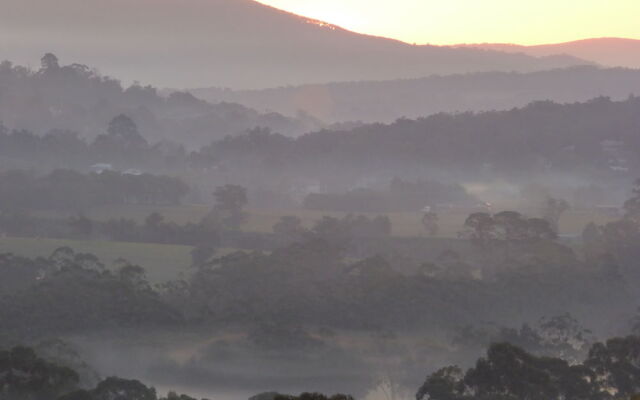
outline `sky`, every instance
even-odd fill
[[[328,22],[356,32],[398,39],[409,43],[442,45],[466,43],[511,43],[527,45],[555,43],[598,37],[618,37],[640,39],[640,0],[259,0],[265,4],[298,14]]]

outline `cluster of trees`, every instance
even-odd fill
[[[141,222],[128,218],[113,218],[105,220],[92,219],[81,214],[67,218],[54,218],[34,216],[27,213],[10,209],[0,215],[0,232],[14,237],[40,237],[82,239],[92,238],[126,242],[174,244],[194,246],[193,256],[195,266],[213,256],[218,248],[225,247],[249,250],[271,250],[300,241],[315,239],[321,239],[334,246],[336,252],[354,252],[357,246],[368,239],[391,238],[392,224],[387,216],[368,217],[363,215],[350,214],[340,218],[326,216],[316,221],[310,228],[304,227],[300,218],[293,216],[282,217],[273,227],[273,233],[244,232],[240,229],[246,220],[245,206],[247,201],[245,188],[237,185],[225,185],[217,188],[214,194],[215,202],[210,212],[197,222],[189,222],[182,224],[167,220],[160,212],[152,212]],[[73,196],[74,191],[62,191],[64,195]],[[62,210],[77,210],[66,205]],[[98,178],[103,177],[106,173],[92,176]],[[43,200],[52,201],[50,196]],[[13,204],[8,202],[4,206]]]
[[[0,211],[5,212],[44,210],[54,210],[80,213],[92,207],[110,204],[135,204],[176,205],[189,192],[189,187],[179,178],[160,175],[142,174],[129,174],[112,171],[84,174],[71,170],[56,170],[48,174],[41,176],[22,170],[10,170],[0,173]]]
[[[484,212],[472,213],[465,221],[464,225],[467,230],[461,234],[467,237],[480,247],[486,248],[497,242],[506,244],[528,242],[543,240],[552,240],[556,238],[557,234],[548,220],[543,218],[527,218],[518,212],[512,211],[503,211],[494,215]]]
[[[0,350],[0,382],[3,398],[14,400],[24,400],[28,399],[41,400],[55,399],[74,388],[79,382],[79,375],[70,368],[56,365],[38,357],[31,348],[21,347],[16,347],[10,350]]]
[[[422,209],[426,206],[446,205],[471,206],[477,203],[472,196],[468,194],[462,186],[454,184],[448,184],[426,180],[415,182],[409,182],[395,177],[385,190],[363,189],[356,189],[343,193],[311,193],[302,201],[305,208],[315,210],[353,212],[397,212],[408,211],[415,212]]]
[[[164,176],[123,174],[107,171],[85,175],[76,172],[58,170],[42,178],[22,171],[11,171],[0,175],[0,197],[3,201],[0,217],[0,231],[8,235],[26,237],[41,236],[63,238],[108,238],[116,241],[218,246],[219,231],[239,229],[246,216],[243,210],[247,202],[246,191],[242,186],[228,185],[218,187],[214,193],[216,201],[210,213],[197,223],[187,223],[183,225],[166,221],[162,214],[154,212],[147,216],[142,224],[133,219],[113,218],[106,220],[93,220],[83,215],[82,211],[88,208],[106,204],[176,204],[189,188],[180,179]],[[41,209],[75,212],[79,215],[68,218],[52,218],[32,216],[28,212]]]
[[[419,400],[482,400],[486,399],[517,400],[521,399],[540,400],[586,400],[632,399],[640,393],[640,368],[637,361],[640,356],[640,337],[631,336],[611,339],[604,343],[597,343],[592,346],[585,360],[579,364],[572,364],[560,358],[535,356],[518,347],[508,343],[497,343],[489,347],[486,357],[479,359],[474,367],[464,372],[459,367],[446,367],[428,376],[415,397]]]
[[[109,164],[121,169],[136,168],[160,169],[167,170],[181,168],[188,164],[189,156],[183,145],[166,142],[151,144],[140,133],[136,123],[128,115],[120,114],[110,119],[105,133],[103,128],[90,140],[77,132],[61,128],[51,129],[41,136],[26,129],[8,129],[0,120],[0,159],[8,167],[44,170],[62,168],[84,170],[94,164]]]
[[[637,266],[637,260],[640,255],[640,216],[640,179],[635,184],[632,196],[624,204],[624,215],[619,219],[600,226],[593,223],[586,226],[582,233],[584,258],[589,262],[606,268],[612,275],[621,274],[636,278],[640,276]]]
[[[89,330],[107,326],[154,326],[163,324],[173,326],[187,320],[191,325],[207,321],[248,322],[273,318],[281,322],[322,324],[339,327],[394,326],[415,327],[436,325],[446,327],[493,319],[497,316],[507,321],[524,312],[541,315],[554,315],[567,310],[581,315],[587,309],[593,312],[613,306],[625,310],[630,307],[632,295],[618,279],[604,279],[603,271],[567,267],[563,270],[548,266],[543,258],[538,266],[528,264],[490,279],[479,280],[473,273],[452,275],[464,262],[451,256],[441,258],[442,274],[434,274],[432,268],[419,269],[416,273],[400,273],[383,256],[348,262],[337,244],[315,237],[269,252],[239,252],[220,257],[210,254],[201,257],[191,276],[155,287],[145,280],[143,269],[124,262],[108,270],[95,256],[75,253],[69,249],[59,249],[51,257],[32,260],[9,255],[2,256],[0,266],[4,280],[0,314],[6,332],[64,332]]]
[[[295,216],[283,216],[273,227],[273,232],[281,245],[314,240],[321,240],[333,247],[335,252],[356,255],[360,246],[369,240],[373,240],[377,243],[380,239],[391,240],[392,226],[390,219],[386,216],[369,217],[364,215],[348,214],[341,218],[325,216],[318,220],[309,228],[304,227],[300,218]]]
[[[89,331],[109,327],[176,325],[182,320],[181,315],[173,310],[161,299],[159,294],[146,279],[144,269],[120,259],[110,270],[94,255],[74,252],[71,248],[56,249],[49,257],[31,260],[6,254],[1,258],[0,271],[9,284],[2,286],[0,305],[0,317],[3,322],[3,334],[8,335],[14,334],[18,337],[41,336],[45,332],[67,332],[80,329]]]
[[[325,323],[329,325],[355,327],[369,324],[384,326],[424,326],[433,323],[450,326],[456,322],[490,320],[498,316],[506,320],[522,312],[543,315],[551,315],[568,310],[583,312],[617,304],[622,309],[629,309],[632,295],[623,285],[621,277],[610,276],[605,269],[584,267],[571,251],[541,251],[537,246],[532,249],[514,248],[508,264],[500,273],[483,277],[482,267],[468,263],[456,252],[446,252],[433,263],[426,263],[414,272],[400,273],[398,264],[403,259],[393,259],[392,265],[386,257],[373,257],[355,262],[346,262],[337,244],[343,241],[331,242],[315,236],[267,254],[239,253],[211,260],[201,265],[194,275],[189,290],[180,301],[182,305],[194,302],[203,306],[210,318],[227,320],[239,317],[248,321],[260,315],[304,323]],[[530,251],[536,253],[535,257],[528,256]],[[490,259],[490,267],[494,267],[494,260]],[[242,312],[237,308],[242,303]],[[286,303],[286,313],[282,307]]]
[[[155,212],[146,217],[143,223],[139,223],[133,219],[119,218],[110,219],[105,221],[97,221],[84,217],[72,217],[69,222],[73,237],[106,237],[114,241],[151,243],[174,244],[197,246],[204,245],[217,247],[220,243],[220,233],[224,228],[221,224],[212,223],[207,217],[196,223],[189,222],[181,225],[174,222],[166,221],[162,214]]]
[[[172,391],[165,397],[159,398],[154,388],[148,387],[136,380],[130,380],[114,377],[110,377],[101,381],[91,390],[80,389],[80,375],[71,368],[51,362],[41,357],[33,348],[20,346],[7,350],[0,350],[0,387],[2,391],[2,398],[8,400],[197,400],[186,395],[179,395]]]
[[[129,220],[93,221],[80,216],[64,223],[82,237],[103,233],[114,239],[187,244],[193,246],[193,276],[155,288],[147,283],[140,269],[134,274],[142,291],[117,296],[121,301],[142,301],[141,305],[120,308],[108,299],[114,290],[126,291],[128,274],[107,271],[95,257],[74,254],[67,249],[47,259],[30,260],[8,255],[2,257],[5,280],[1,286],[10,296],[2,300],[2,320],[17,327],[39,326],[40,309],[52,311],[46,319],[48,328],[72,329],[54,310],[70,309],[69,315],[82,319],[85,327],[113,320],[126,324],[128,318],[154,321],[171,320],[170,314],[193,321],[248,321],[269,316],[295,322],[325,323],[330,326],[358,327],[371,325],[388,326],[424,326],[436,323],[445,326],[491,319],[496,314],[507,320],[525,310],[535,315],[552,315],[567,311],[581,313],[615,306],[624,311],[633,306],[633,295],[623,283],[631,274],[621,274],[615,262],[603,263],[589,259],[581,260],[573,250],[552,240],[555,236],[548,221],[526,218],[514,212],[471,215],[467,221],[471,242],[481,244],[460,252],[445,249],[435,260],[407,256],[408,242],[398,241],[394,247],[377,245],[358,254],[358,249],[366,239],[376,239],[371,243],[390,242],[391,225],[388,218],[349,215],[343,218],[324,217],[307,229],[297,217],[284,217],[274,227],[274,233],[260,238],[270,253],[240,252],[224,257],[215,257],[218,247],[258,248],[255,235],[237,231],[215,218],[241,215],[245,197],[239,186],[223,186],[217,192],[218,200],[211,213],[199,223],[182,225],[164,221],[162,215],[154,213],[141,225]],[[90,317],[64,294],[64,286],[92,300],[81,303],[95,308]],[[151,313],[148,317],[121,315],[117,313],[132,310]],[[410,246],[424,247],[426,242],[422,238]],[[450,244],[463,245],[468,241],[454,241]],[[60,307],[52,307],[59,295]],[[50,299],[43,305],[43,297]]]
[[[549,318],[543,316],[536,325],[525,323],[519,328],[510,328],[491,323],[468,325],[459,329],[452,339],[453,344],[461,349],[470,349],[485,348],[493,343],[509,343],[520,347],[537,356],[556,356],[571,362],[576,363],[583,357],[590,346],[595,343],[595,337],[592,331],[584,327],[571,315],[567,313]]]
[[[143,297],[127,296],[147,305],[126,309],[150,310],[150,321],[175,312],[179,319],[219,321],[223,320],[246,321],[266,315],[302,322],[321,321],[330,325],[355,327],[369,324],[415,326],[436,323],[448,326],[464,321],[490,320],[489,314],[477,310],[488,310],[506,320],[525,309],[536,315],[553,315],[563,311],[581,312],[614,306],[624,311],[632,307],[634,295],[623,283],[625,279],[637,278],[633,270],[639,228],[638,209],[640,190],[626,203],[627,215],[620,221],[595,229],[591,252],[604,252],[582,258],[571,249],[553,240],[556,236],[548,219],[527,218],[516,212],[471,214],[465,223],[468,240],[443,241],[439,256],[431,260],[411,254],[413,248],[426,247],[427,239],[395,240],[390,238],[391,224],[388,218],[351,215],[342,218],[324,217],[307,229],[297,217],[283,217],[273,228],[274,233],[258,235],[237,230],[243,218],[246,193],[241,186],[227,185],[217,188],[212,212],[199,222],[180,225],[165,221],[160,213],[151,214],[143,224],[124,219],[99,222],[80,216],[62,222],[68,231],[79,237],[106,236],[116,240],[185,244],[193,246],[194,276],[156,288],[144,282]],[[95,288],[123,285],[122,276],[105,270],[94,256],[74,255],[66,250],[48,259],[30,260],[5,254],[1,259],[5,278],[0,286],[10,296],[3,300],[4,321],[15,319],[17,326],[29,326],[28,318],[19,309],[33,303],[33,315],[38,315],[37,307],[50,308],[40,303],[39,296],[59,296],[53,288],[71,285],[90,298]],[[29,220],[6,214],[0,221],[4,228],[27,229]],[[215,257],[219,247],[232,247],[270,252],[240,252],[224,257]],[[121,318],[115,308],[106,307],[94,315],[97,321]],[[70,313],[84,319],[85,309],[78,309],[62,296],[61,301],[76,312]],[[108,295],[106,290],[95,292],[97,304],[102,304]],[[60,254],[67,254],[64,269],[59,266]],[[82,285],[97,279],[93,289]],[[144,279],[138,270],[136,280]],[[559,212],[565,207],[551,207]],[[449,246],[459,246],[456,252]]]

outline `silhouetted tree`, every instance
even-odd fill
[[[46,53],[41,59],[41,65],[42,71],[48,72],[56,70],[60,68],[58,57],[51,53]]]

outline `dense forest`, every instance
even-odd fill
[[[640,100],[634,96],[626,100],[616,102],[606,98],[597,98],[587,102],[562,105],[547,101],[533,103],[523,108],[506,111],[476,113],[440,114],[414,120],[402,119],[390,124],[365,125],[349,131],[321,131],[307,134],[295,139],[287,139],[279,135],[229,138],[214,144],[211,149],[214,155],[229,159],[256,156],[266,161],[277,156],[279,161],[287,165],[319,164],[375,168],[402,167],[427,167],[452,170],[463,169],[470,171],[487,170],[491,173],[500,175],[547,172],[614,174],[618,172],[634,172],[639,162],[632,149],[637,146],[637,132],[640,128],[639,114]],[[263,140],[264,145],[257,146],[252,140]]]
[[[201,158],[209,158],[233,173],[237,181],[252,186],[251,177],[259,176],[259,182],[266,182],[270,176],[287,177],[318,186],[328,192],[342,192],[362,188],[381,189],[395,177],[416,181],[424,178],[442,182],[463,182],[489,186],[496,182],[506,183],[518,190],[532,182],[550,186],[563,196],[590,205],[620,203],[628,193],[624,188],[629,186],[638,174],[637,133],[640,129],[640,101],[635,96],[623,101],[597,98],[587,102],[563,105],[550,102],[537,102],[519,109],[477,113],[439,114],[414,120],[402,119],[390,124],[369,124],[349,130],[312,132],[294,139],[266,131],[256,131],[218,141],[200,151]],[[504,193],[492,197],[505,197]]]

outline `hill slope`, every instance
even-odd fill
[[[591,61],[604,66],[612,66],[632,68],[640,68],[640,40],[617,38],[596,38],[563,43],[531,46],[523,46],[507,44],[480,44],[457,46],[463,48],[478,48],[490,50],[504,51],[511,53],[521,53],[538,57],[562,54],[568,55]]]
[[[417,119],[400,119],[390,124],[366,124],[353,129],[312,132],[293,139],[272,135],[245,135],[220,141],[203,150],[235,173],[255,174],[253,165],[263,166],[260,172],[270,171],[280,177],[285,170],[312,181],[321,187],[332,185],[348,185],[352,188],[365,187],[400,176],[404,179],[431,179],[443,182],[495,182],[504,196],[514,193],[513,189],[499,182],[509,182],[516,185],[543,182],[559,187],[581,188],[593,195],[594,204],[606,204],[609,189],[588,187],[593,183],[602,184],[626,190],[640,173],[640,156],[636,150],[640,145],[640,97],[630,97],[622,102],[599,97],[583,103],[559,104],[548,101],[532,103],[523,108],[479,113],[439,114]],[[267,161],[276,157],[281,162],[269,168]],[[621,195],[612,205],[626,197]]]
[[[39,0],[3,0],[0,18],[0,55],[21,63],[35,63],[41,54],[50,50],[67,60],[78,60],[103,67],[103,72],[127,80],[139,79],[157,86],[186,87],[215,86],[241,88],[257,88],[283,85],[339,81],[414,78],[428,75],[496,70],[531,71],[584,63],[571,57],[532,58],[528,56],[472,49],[458,49],[430,46],[414,46],[392,40],[353,33],[340,28],[291,14],[248,0],[113,0],[58,0],[54,2],[43,2]]]
[[[599,96],[606,96],[615,99],[625,99],[631,94],[640,95],[640,70],[622,69],[608,69],[586,66],[529,73],[490,72],[474,74],[439,76],[417,79],[370,82],[335,83],[320,85],[308,85],[248,91],[234,91],[211,88],[190,91],[196,96],[211,101],[232,101],[260,110],[271,110],[292,116],[302,111],[328,123],[351,121],[378,122],[390,122],[400,117],[416,118],[440,112],[477,111],[498,110],[524,106],[532,101],[545,100],[564,102],[584,101]]]
[[[304,122],[273,113],[263,114],[238,104],[227,103],[211,104],[183,92],[176,92],[166,97],[160,96],[155,88],[148,86],[133,85],[127,88],[122,87],[118,81],[101,76],[89,68],[81,65],[55,65],[49,68],[36,71],[20,66],[14,66],[9,62],[0,64],[0,125],[19,130],[25,129],[40,135],[52,130],[69,130],[79,133],[82,137],[92,139],[105,131],[110,120],[120,114],[126,114],[135,120],[143,136],[150,142],[170,141],[196,148],[227,135],[239,134],[259,126],[266,127],[288,135],[302,134],[315,126],[309,126]]]

